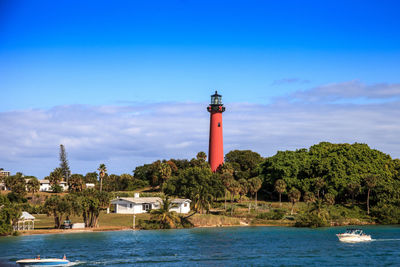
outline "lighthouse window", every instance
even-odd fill
[[[219,121],[218,123],[218,127],[220,127],[221,126]]]

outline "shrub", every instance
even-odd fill
[[[286,211],[283,209],[274,209],[269,212],[261,213],[256,216],[257,219],[263,219],[274,220],[278,220],[283,219],[284,215],[285,217]]]
[[[303,212],[297,215],[295,225],[297,227],[309,227],[313,228],[320,227],[329,226],[328,222],[326,218],[322,216],[318,216],[316,213],[312,212],[311,213],[305,212]]]
[[[400,209],[396,206],[390,204],[386,204],[380,203],[378,205],[372,208],[371,213],[376,219],[379,223],[386,224],[399,224],[400,222]]]

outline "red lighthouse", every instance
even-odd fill
[[[223,148],[223,140],[222,113],[226,110],[222,103],[222,96],[215,91],[215,95],[211,95],[211,102],[207,109],[210,114],[210,125],[209,148],[209,163],[213,172],[215,172],[220,165],[223,164],[224,159]]]

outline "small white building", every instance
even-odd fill
[[[49,180],[39,180],[40,184],[40,188],[39,191],[46,192],[52,191],[51,190],[51,186]]]
[[[183,213],[185,214],[190,212],[190,206],[191,200],[189,199],[175,199],[171,201],[171,204],[170,211],[174,211],[178,213]]]
[[[23,211],[21,216],[17,222],[17,224],[13,226],[13,227],[15,231],[20,230],[32,230],[34,229],[34,225],[35,217],[30,214],[27,212]]]
[[[40,188],[39,191],[46,192],[52,192],[51,186],[49,180],[43,179],[45,180],[39,180],[40,184]],[[61,186],[62,190],[63,191],[64,191],[68,190],[68,186],[66,182],[65,181],[61,181],[59,185]]]
[[[87,183],[85,184],[86,188],[95,188],[95,184],[93,183]]]
[[[153,209],[160,209],[163,202],[160,197],[139,197],[139,193],[135,193],[135,197],[124,197],[113,199],[110,204],[114,206],[114,212],[120,214],[137,214],[144,213],[148,212]],[[178,213],[186,213],[190,212],[190,204],[191,200],[187,199],[173,199],[171,203],[170,211],[174,211]]]
[[[124,214],[137,214],[144,213],[148,212],[153,209],[158,209],[160,208],[162,203],[162,199],[158,197],[133,197],[135,198],[127,197],[121,197],[123,198],[118,198],[111,201],[111,204],[114,205],[114,211],[115,213]]]

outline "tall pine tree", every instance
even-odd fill
[[[61,144],[60,147],[60,155],[59,153],[60,159],[60,168],[62,169],[62,173],[64,178],[68,185],[68,183],[69,177],[71,173],[70,170],[67,158],[67,155],[65,150],[64,145]]]

